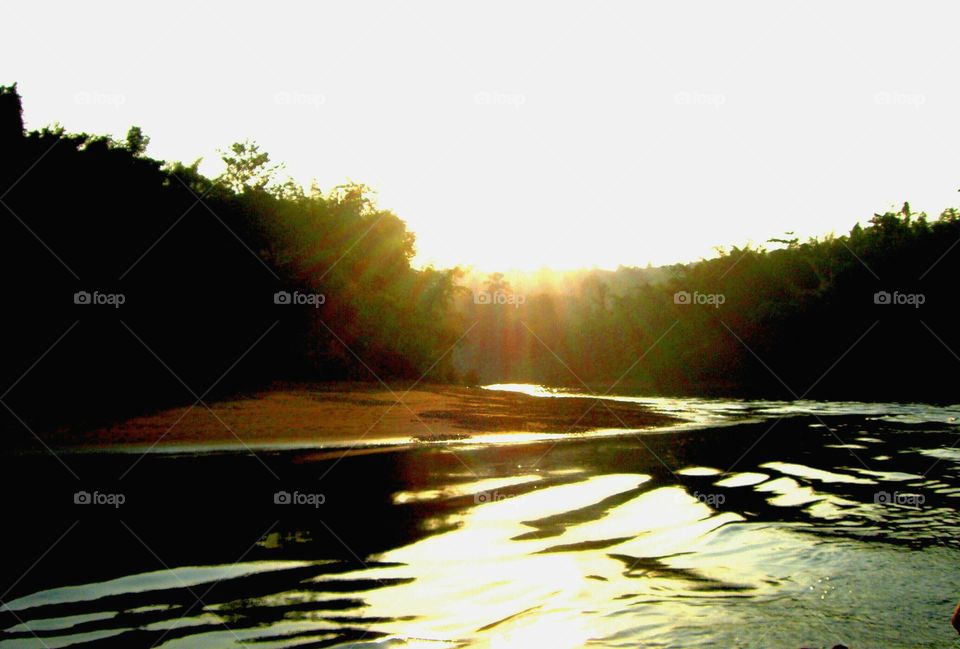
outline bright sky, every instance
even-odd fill
[[[805,235],[840,232],[904,200],[935,215],[960,201],[960,84],[958,80],[960,7],[950,2],[489,2],[344,2],[242,2],[80,3],[25,2],[0,6],[0,83],[19,82],[30,129],[58,121],[70,130],[123,135],[130,124],[139,124],[151,138],[150,155],[187,161],[203,156],[209,173],[218,172],[216,149],[250,136],[305,185],[314,177],[325,190],[350,178],[376,188],[380,206],[396,211],[417,234],[420,263],[475,265],[479,270],[659,264],[710,256],[714,246],[760,242],[789,230]]]

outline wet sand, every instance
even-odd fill
[[[589,398],[544,398],[515,393],[445,385],[419,385],[410,390],[402,385],[391,385],[389,389],[381,385],[358,383],[330,384],[278,384],[271,389],[244,397],[203,405],[173,408],[89,431],[61,433],[52,440],[59,447],[150,446],[221,446],[287,444],[321,445],[414,443],[459,440],[504,433],[575,434],[601,429],[641,430],[676,424],[679,420],[636,404],[605,401]]]

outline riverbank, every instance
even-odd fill
[[[127,445],[196,445],[213,446],[289,444],[322,445],[404,443],[460,440],[494,434],[574,434],[603,429],[643,430],[676,424],[682,420],[655,412],[639,404],[603,401],[588,397],[549,399],[511,392],[445,385],[389,386],[361,383],[277,384],[272,389],[231,400],[169,409],[88,431],[59,432],[51,441],[58,447],[97,447]]]

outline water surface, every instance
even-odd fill
[[[8,511],[0,647],[177,647],[754,647],[930,647],[959,646],[948,620],[960,592],[960,455],[956,408],[922,405],[615,397],[636,400],[692,421],[667,432],[500,443],[434,444],[357,456],[303,450],[162,454],[139,459],[117,453],[84,453],[64,457],[79,478],[70,476],[47,454],[4,457],[4,485],[14,497]],[[77,488],[126,496],[120,507],[72,504]],[[302,504],[276,504],[277,492],[301,496]],[[543,397],[564,396],[535,386],[512,386]]]

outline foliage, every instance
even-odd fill
[[[802,241],[788,232],[775,249],[735,248],[691,265],[583,273],[573,287],[528,291],[497,272],[466,290],[459,269],[412,268],[416,239],[396,214],[379,208],[369,187],[351,183],[326,191],[277,180],[278,166],[251,140],[235,144],[222,154],[227,170],[217,180],[203,176],[198,163],[162,162],[145,155],[149,137],[133,126],[122,143],[57,126],[24,133],[19,96],[12,86],[0,89],[0,189],[2,193],[2,266],[7,332],[3,342],[4,402],[11,410],[2,425],[29,441],[27,430],[63,425],[84,426],[178,403],[189,405],[237,391],[262,388],[275,380],[406,380],[490,382],[525,381],[593,389],[673,393],[957,400],[953,384],[960,334],[953,325],[954,279],[960,269],[960,212],[949,208],[933,221],[909,208],[877,215],[843,235]],[[122,308],[75,304],[78,291],[124,295]],[[884,304],[877,295],[923,296],[923,305]],[[314,297],[305,303],[284,302],[277,295]]]
[[[223,155],[228,169],[220,179],[205,178],[195,163],[164,163],[144,155],[149,138],[134,126],[122,145],[103,137],[68,133],[58,127],[23,133],[15,90],[0,91],[10,137],[0,156],[0,185],[9,211],[2,223],[5,252],[2,258],[8,332],[2,343],[4,386],[10,386],[76,321],[75,325],[4,399],[32,429],[68,423],[79,426],[178,403],[191,404],[210,389],[205,399],[286,379],[454,380],[449,352],[462,326],[451,309],[458,271],[411,268],[415,239],[396,215],[377,207],[368,188],[354,183],[323,192],[274,181],[278,167],[251,141],[235,144]],[[74,304],[74,292],[125,295],[122,308]],[[278,303],[275,295],[282,293],[321,297],[308,304]],[[21,436],[28,434],[12,416],[2,422]]]
[[[788,232],[779,249],[734,248],[711,259],[670,268],[654,276],[625,268],[606,274],[594,273],[581,279],[579,292],[544,291],[527,294],[521,304],[487,305],[463,297],[456,306],[468,320],[477,319],[479,335],[468,337],[458,357],[462,367],[477,370],[480,382],[517,381],[648,392],[753,396],[891,399],[956,400],[956,387],[946,378],[956,373],[960,340],[952,313],[955,300],[953,281],[960,270],[960,212],[948,208],[934,222],[904,205],[900,211],[874,215],[866,226],[857,225],[846,235],[799,241]],[[922,296],[923,305],[883,303],[883,296]],[[705,300],[715,295],[714,303],[692,303],[696,294]]]

